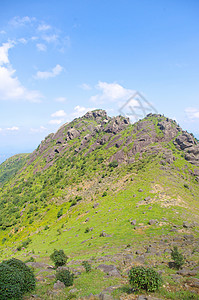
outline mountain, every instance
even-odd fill
[[[71,266],[76,265],[82,259],[93,259],[94,265],[99,261],[107,261],[104,257],[110,255],[107,260],[118,261],[119,267],[124,271],[123,259],[130,255],[134,255],[138,251],[136,264],[139,264],[139,260],[151,265],[157,265],[157,260],[162,260],[162,268],[168,258],[166,249],[176,244],[186,253],[188,262],[192,260],[194,265],[198,258],[197,246],[199,234],[198,217],[199,201],[199,144],[192,134],[182,130],[175,121],[158,114],[150,114],[134,124],[130,124],[129,119],[122,116],[109,117],[104,110],[95,110],[60,127],[58,131],[47,136],[33,153],[15,156],[0,165],[0,234],[1,248],[0,252],[2,259],[12,256],[18,257],[39,255],[40,259],[48,260],[54,248],[64,249],[71,261]],[[82,291],[78,295],[86,295],[89,291],[88,287],[82,287]],[[156,259],[144,252],[154,253],[151,249],[155,249]],[[134,258],[130,259],[131,263],[135,263]],[[125,262],[125,267],[129,266],[129,262]],[[100,283],[95,290],[99,290]],[[168,283],[173,287],[175,283]],[[127,280],[124,274],[123,280]]]

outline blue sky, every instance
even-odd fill
[[[29,1],[1,0],[0,23],[0,161],[11,155],[16,153],[33,151],[44,137],[58,129],[62,124],[80,116],[90,109],[101,108],[106,109],[111,116],[119,114],[119,109],[137,90],[155,107],[158,112],[176,120],[185,130],[192,132],[199,139],[199,0],[144,0],[140,1],[132,0],[76,0],[72,1],[64,0],[35,0]],[[131,104],[136,105],[136,100]]]

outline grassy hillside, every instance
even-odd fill
[[[161,290],[160,294],[166,299],[175,299],[172,290],[177,291],[180,284],[185,285],[184,281],[176,285],[175,281],[170,277],[171,272],[167,264],[171,258],[165,250],[176,244],[187,256],[187,267],[190,260],[194,262],[193,267],[197,266],[198,254],[196,250],[199,236],[199,202],[198,171],[197,161],[186,157],[186,152],[181,150],[176,144],[176,139],[180,139],[183,134],[182,129],[173,121],[159,115],[150,115],[132,126],[123,116],[112,119],[108,117],[101,111],[75,120],[69,124],[62,126],[56,134],[48,136],[28,158],[24,156],[22,169],[9,179],[0,190],[1,208],[0,252],[2,260],[12,256],[25,260],[34,256],[38,262],[50,263],[49,257],[54,249],[63,249],[69,257],[69,266],[81,270],[81,261],[86,259],[90,261],[93,267],[92,275],[82,273],[75,281],[75,298],[91,294],[97,294],[105,288],[112,285],[121,286],[111,293],[117,299],[128,290],[128,282],[127,269],[134,264],[139,264],[139,260],[132,259],[131,263],[124,263],[126,256],[130,254],[135,255],[136,251],[140,251],[139,255],[144,257],[143,264],[154,266],[160,270],[165,269],[164,280],[170,285],[170,291],[166,289]],[[106,279],[100,270],[96,269],[100,261],[116,264],[121,273],[121,278],[110,277]],[[48,299],[47,290],[53,287],[54,281],[47,278],[44,270],[45,285],[42,281],[37,284],[37,292],[42,299]],[[65,299],[71,288],[65,288],[56,299]],[[150,246],[155,248],[157,254],[145,254]],[[191,236],[192,242],[186,247],[186,236]],[[96,277],[95,284],[89,285],[92,276]],[[197,142],[193,139],[193,144],[197,146]],[[40,270],[36,270],[39,278]],[[184,299],[181,294],[178,299]]]
[[[4,162],[0,165],[0,187],[12,177],[14,177],[17,172],[22,168],[25,163],[28,156],[28,154],[18,154],[9,158]]]

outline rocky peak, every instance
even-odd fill
[[[185,153],[185,159],[191,163],[197,166],[199,166],[199,145],[196,141],[192,134],[189,133],[185,131],[183,131],[182,134],[177,137],[173,143],[179,150],[183,150]]]
[[[108,116],[105,110],[99,109],[96,110],[92,111],[88,111],[83,117],[83,118],[88,119],[94,120],[98,123],[100,123],[103,119],[108,120],[111,118],[109,117]]]

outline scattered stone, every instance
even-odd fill
[[[88,222],[89,220],[89,218],[86,218],[85,222]]]
[[[143,190],[141,189],[139,189],[138,192],[143,192]]]
[[[182,268],[181,270],[177,271],[177,274],[184,276],[193,276],[197,275],[197,270],[191,270],[187,268]]]
[[[69,293],[77,293],[78,291],[78,289],[76,288],[72,288],[74,289],[69,290]]]
[[[64,289],[65,288],[65,284],[62,282],[58,280],[54,285],[53,287],[55,290]]]
[[[113,236],[106,233],[103,231],[102,231],[99,236],[102,237],[110,237]]]
[[[135,225],[134,226],[136,225],[136,220],[130,220],[131,225]]]
[[[93,206],[94,210],[98,205],[99,207],[99,203],[95,203]]]
[[[97,266],[97,269],[99,269],[105,273],[110,276],[118,277],[122,277],[121,276],[116,266],[112,265],[99,264],[101,265]]]
[[[145,198],[144,201],[148,201],[151,200],[151,197],[149,196]]]
[[[197,278],[192,278],[188,280],[187,283],[188,284],[192,287],[194,287],[199,288],[199,279]]]
[[[156,220],[152,219],[151,220],[150,219],[148,223],[149,225],[153,225],[157,223],[159,222],[155,219]]]

